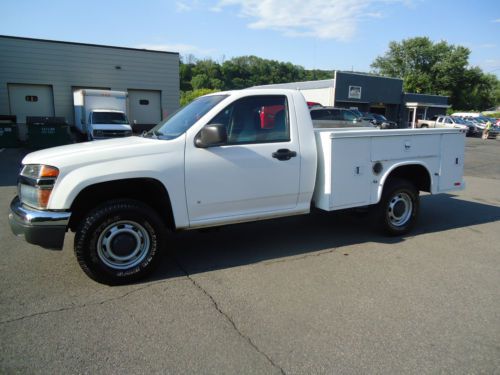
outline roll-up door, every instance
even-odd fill
[[[129,97],[129,121],[134,125],[145,126],[143,125],[150,126],[155,125],[162,120],[161,111],[161,95],[160,91],[152,90],[136,90],[128,89]]]
[[[52,86],[48,85],[13,84],[8,84],[10,115],[17,115],[17,123],[26,123],[26,116],[54,116],[54,103]]]

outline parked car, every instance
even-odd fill
[[[447,116],[437,116],[430,120],[428,119],[418,120],[416,127],[419,128],[450,128],[463,129],[469,132],[469,126],[463,123],[462,122],[461,118],[457,117]]]
[[[490,139],[496,139],[499,135],[500,137],[500,126],[494,125],[492,125],[489,130],[487,138]]]
[[[373,124],[381,129],[394,129],[398,128],[398,126],[396,122],[388,120],[386,117],[380,114],[372,113],[368,113],[368,112],[363,114],[363,119],[369,121]]]
[[[322,104],[321,104],[317,102],[307,101],[307,105],[309,109],[315,108],[319,107],[319,108],[323,107]]]
[[[472,120],[462,118],[463,123],[469,127],[469,129],[466,134],[468,136],[476,136],[481,134],[482,133],[482,129],[483,128],[479,127],[478,123]]]
[[[312,108],[310,111],[312,121],[315,128],[341,128],[364,127],[375,127],[367,120],[363,120],[350,110],[344,108],[328,107],[323,107],[321,108]]]
[[[357,109],[350,108],[348,109],[358,117],[363,117],[363,113]]]

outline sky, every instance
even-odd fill
[[[370,71],[370,65],[376,57],[386,53],[390,41],[397,41],[418,36],[426,36],[435,41],[444,41],[469,48],[471,52],[469,63],[500,77],[500,0],[343,0],[144,0],[140,1],[90,0],[79,1],[63,0],[0,0],[0,11],[4,16],[0,25],[0,35],[7,35],[138,48],[155,49],[179,52],[182,56],[193,55],[198,59],[209,58],[219,62],[238,56],[249,55],[291,63],[310,69]]]

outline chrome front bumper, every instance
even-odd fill
[[[24,236],[27,242],[33,244],[46,248],[53,249],[62,249],[64,238],[68,225],[71,213],[66,211],[37,210],[22,204],[17,196],[15,197],[10,206],[9,221],[12,232],[17,236]]]

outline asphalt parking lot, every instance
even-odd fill
[[[16,191],[16,177],[23,150],[7,149],[0,152],[0,373],[93,373],[266,374],[270,373],[305,374],[412,373],[500,374],[500,141],[467,138],[465,170],[467,189],[454,195],[422,196],[419,225],[412,235],[401,238],[385,238],[374,232],[367,220],[348,213],[320,214],[232,226],[216,230],[176,234],[171,241],[172,249],[152,278],[139,284],[116,287],[100,285],[88,279],[78,267],[72,251],[73,235],[67,235],[63,251],[50,251],[31,246],[11,235],[7,220],[8,206]]]

